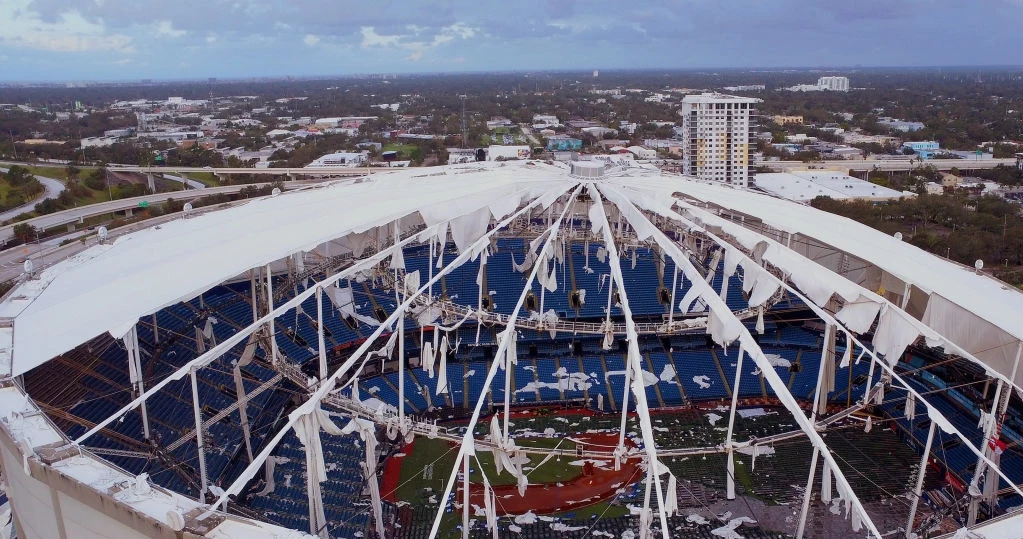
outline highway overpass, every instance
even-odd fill
[[[956,168],[960,170],[974,170],[995,168],[1000,165],[1017,166],[1017,158],[960,159],[902,160],[865,159],[849,160],[830,160],[815,162],[789,161],[762,161],[757,165],[768,167],[782,171],[795,170],[804,170],[810,168],[839,169],[846,170],[850,172],[862,172],[875,170],[887,172],[908,171],[921,166],[932,166],[939,170],[946,171]]]
[[[376,167],[372,168],[364,167],[353,168],[339,167],[268,168],[190,167],[155,166],[115,165],[107,165],[107,170],[114,172],[129,172],[143,174],[163,174],[212,173],[219,177],[240,174],[271,176],[287,176],[293,179],[303,176],[326,177],[339,177],[362,176],[378,172],[386,172],[392,169],[385,167]]]

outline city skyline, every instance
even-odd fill
[[[1023,26],[1023,3],[1019,0],[989,0],[968,5],[947,0],[922,0],[892,4],[876,0],[855,3],[825,2],[809,5],[788,0],[766,4],[685,0],[624,7],[612,2],[538,1],[480,7],[470,2],[388,2],[381,5],[311,1],[291,3],[275,0],[247,3],[185,1],[172,4],[141,2],[127,4],[106,0],[82,3],[65,0],[0,0],[0,81],[34,81],[168,79],[335,76],[370,73],[415,73],[628,68],[653,69],[856,66],[1018,65],[1014,52],[1023,48],[1023,37],[1015,29]],[[958,29],[974,30],[964,35]]]

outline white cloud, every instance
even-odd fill
[[[317,45],[320,41],[320,37],[312,34],[308,34],[304,37],[303,42],[310,47]]]
[[[78,35],[61,35],[53,33],[26,33],[26,34],[4,37],[4,42],[16,47],[37,49],[55,52],[79,52],[100,51],[128,53],[134,52],[130,37],[122,35],[100,36]]]
[[[382,47],[389,47],[398,45],[402,39],[402,35],[381,35],[377,33],[374,27],[361,27],[362,40],[361,45],[363,48]]]
[[[171,37],[180,37],[188,33],[183,30],[175,29],[171,21],[164,20],[159,22],[154,25],[155,32],[157,35]]]
[[[105,26],[87,20],[77,11],[63,12],[55,22],[45,22],[38,13],[28,10],[28,3],[23,0],[16,0],[12,2],[0,2],[0,42],[14,47],[34,49],[56,52],[79,52],[98,51],[128,53],[135,52],[131,37],[119,33],[107,34]],[[168,30],[173,30],[168,23]]]
[[[405,26],[410,34],[382,35],[376,32],[374,27],[361,27],[362,40],[361,45],[364,48],[396,48],[406,51],[407,55],[402,58],[408,61],[417,62],[423,59],[428,51],[457,39],[470,39],[480,34],[479,29],[464,24],[460,22],[439,29],[435,35],[429,40],[420,39],[427,30],[423,27],[412,25]]]

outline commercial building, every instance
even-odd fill
[[[523,159],[528,159],[532,156],[531,147],[523,145],[508,146],[496,145],[492,145],[487,148],[486,157],[486,161],[499,161]]]
[[[306,166],[307,168],[324,167],[333,167],[346,168],[357,167],[366,162],[368,152],[337,152],[322,156]]]
[[[922,122],[908,121],[887,117],[878,118],[878,123],[888,128],[902,132],[910,132],[922,130],[925,126]]]
[[[820,170],[794,171],[786,173],[765,173],[755,175],[754,180],[756,188],[778,197],[797,202],[808,202],[819,196],[824,196],[838,200],[859,200],[878,201],[893,200],[913,195],[888,188],[837,172]]]
[[[821,90],[838,91],[849,91],[849,78],[842,76],[825,76],[818,79],[817,85]]]
[[[723,87],[724,90],[734,92],[759,91],[765,90],[766,86],[762,84],[755,84],[751,85],[747,85],[729,86]]]
[[[688,95],[684,98],[679,112],[683,119],[683,173],[697,178],[722,182],[741,187],[746,187],[748,180],[749,143],[751,128],[755,115],[755,105],[760,99],[735,96],[716,93],[706,93],[697,95]]]
[[[902,143],[902,148],[911,150],[922,159],[930,159],[941,150],[938,142],[934,141],[910,141]]]
[[[566,135],[556,135],[547,138],[546,150],[551,151],[567,151],[578,150],[582,148],[582,140],[577,138],[570,137]]]
[[[849,78],[841,76],[827,76],[819,78],[816,84],[800,84],[782,89],[790,91],[808,92],[817,91],[840,91],[845,92],[849,91]]]
[[[562,125],[560,121],[556,115],[551,115],[537,114],[533,116],[533,127],[539,129],[550,127],[557,127]]]
[[[779,125],[796,124],[803,124],[804,120],[803,116],[799,115],[775,115],[771,118],[775,123]]]

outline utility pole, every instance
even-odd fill
[[[461,147],[464,148],[466,147],[467,132],[467,125],[465,107],[465,103],[467,98],[467,94],[460,94],[459,97],[461,101],[462,108],[461,113],[461,129],[462,133],[461,142]]]

